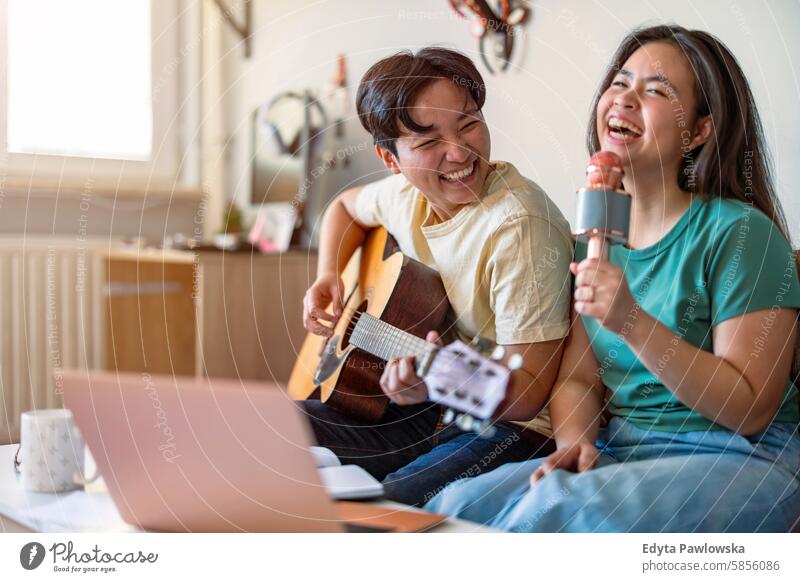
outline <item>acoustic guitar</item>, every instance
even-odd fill
[[[490,432],[489,419],[505,396],[510,370],[484,355],[494,347],[484,342],[470,345],[457,341],[444,347],[424,341],[428,331],[442,329],[449,306],[443,284],[436,271],[402,254],[393,238],[382,228],[371,230],[361,248],[357,250],[342,273],[344,309],[330,338],[307,334],[288,383],[289,395],[300,400],[315,397],[355,418],[370,422],[378,422],[384,413],[388,400],[378,384],[388,359],[409,356],[416,357],[418,375],[428,385],[430,399],[462,413],[456,419],[462,428]],[[493,350],[494,359],[503,358],[502,348]]]

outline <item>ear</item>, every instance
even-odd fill
[[[694,134],[689,147],[689,151],[693,150],[709,141],[713,130],[711,114],[699,118],[695,124]]]
[[[386,168],[390,170],[393,174],[397,174],[401,173],[397,160],[394,154],[387,149],[378,145],[375,145],[375,151],[377,155],[381,160],[384,164]]]

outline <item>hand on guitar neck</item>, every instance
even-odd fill
[[[410,405],[422,403],[429,399],[429,390],[424,381],[418,377],[416,369],[417,365],[414,355],[390,360],[386,366],[380,381],[380,387],[390,400],[400,405]],[[441,344],[439,334],[435,331],[429,331],[425,340],[430,343]]]

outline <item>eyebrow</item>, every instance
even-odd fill
[[[425,138],[430,139],[435,139],[437,130],[436,126],[432,126],[427,132],[423,133],[414,132],[412,133],[407,133],[406,136],[415,139],[421,139]],[[461,123],[466,118],[475,115],[481,111],[477,107],[471,109],[462,111],[459,115],[457,123]]]
[[[473,116],[481,111],[477,108],[473,108],[473,109],[462,111],[459,116],[458,120],[459,122],[466,118],[466,117]]]
[[[676,94],[679,93],[677,89],[667,77],[662,75],[657,75],[648,77],[642,79],[645,83],[650,82],[658,82],[664,85],[668,86],[674,90]],[[626,69],[622,69],[617,73],[633,80],[634,74]]]

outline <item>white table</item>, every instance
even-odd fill
[[[26,508],[36,508],[43,511],[57,522],[63,524],[60,529],[49,529],[49,531],[78,532],[82,531],[123,532],[137,532],[142,531],[124,522],[119,515],[110,496],[106,493],[90,493],[80,490],[55,495],[25,492],[21,489],[13,467],[13,461],[18,445],[0,445],[0,532],[24,532],[29,533],[41,530],[36,521],[21,515],[18,522],[7,515],[16,516],[26,513]],[[431,530],[438,533],[475,532],[490,532],[495,530],[467,521],[449,518],[446,522]],[[415,508],[392,502],[383,500],[369,503],[391,508],[414,510]],[[91,520],[82,519],[88,511],[92,514]],[[99,528],[97,522],[102,524]]]

